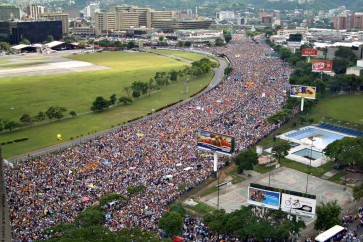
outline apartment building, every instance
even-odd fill
[[[14,20],[16,19],[20,20],[22,16],[22,12],[19,7],[17,7],[13,5],[2,5],[0,2],[0,21]]]
[[[44,14],[44,8],[43,6],[35,5],[36,4],[27,6],[27,15],[28,19],[35,20],[39,20],[37,19],[41,18],[42,14]]]
[[[363,30],[363,13],[354,13],[350,14],[342,15],[336,17],[333,24],[335,29],[341,30],[344,29],[356,29]]]
[[[102,35],[100,34],[111,32],[116,30],[116,13],[114,12],[99,12],[95,13],[95,33],[98,35]]]

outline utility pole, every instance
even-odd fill
[[[4,163],[2,158],[1,145],[0,146],[0,242],[8,242],[12,241],[10,225],[9,209],[8,206],[6,188],[5,184],[5,180],[3,171],[3,167]]]

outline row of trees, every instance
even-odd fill
[[[0,132],[4,130],[8,130],[11,131],[16,128],[29,126],[34,124],[35,123],[39,123],[44,121],[48,119],[50,122],[54,120],[58,120],[62,119],[65,115],[64,113],[68,110],[64,107],[54,106],[50,106],[45,112],[41,111],[37,114],[33,116],[32,116],[28,114],[24,114],[20,117],[19,122],[4,119],[4,120],[0,118]],[[75,116],[77,115],[75,111],[71,111],[69,116]]]
[[[146,82],[138,81],[134,81],[130,86],[124,87],[123,91],[127,96],[122,96],[117,100],[121,103],[125,105],[130,104],[134,101],[132,98],[137,99],[146,94],[150,95],[153,90],[160,89],[164,86],[166,86],[171,83],[175,83],[179,80],[184,77],[189,81],[189,79],[197,78],[208,73],[212,68],[217,65],[207,58],[203,58],[203,59],[193,62],[191,66],[187,66],[182,70],[179,71],[173,70],[169,72],[156,72],[154,77],[149,79],[150,80]],[[116,104],[117,101],[116,94],[113,94],[109,100],[106,99],[101,96],[97,97],[95,101],[92,103],[91,110],[95,112],[100,112],[108,108],[112,105]]]

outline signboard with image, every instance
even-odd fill
[[[200,148],[205,149],[223,154],[231,155],[234,151],[235,147],[235,139],[234,137],[216,133],[205,131],[199,131],[198,134],[198,144],[197,142],[198,148]]]

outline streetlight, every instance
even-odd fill
[[[314,137],[310,137],[309,139],[311,140],[311,146],[309,160],[310,160],[310,164],[308,170],[307,178],[306,187],[306,194],[308,190],[308,181],[310,172],[311,164],[313,157],[312,158],[313,149],[312,149],[313,147]]]
[[[188,77],[185,82],[185,93],[188,93],[188,89],[189,79]]]

